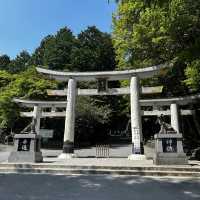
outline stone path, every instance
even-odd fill
[[[132,166],[153,166],[153,160],[149,159],[141,161],[131,161],[127,159],[128,155],[130,154],[131,146],[132,145],[113,145],[110,151],[111,158],[95,158],[96,152],[96,151],[95,147],[81,149],[77,149],[75,152],[78,156],[78,158],[74,158],[69,161],[64,161],[57,158],[62,152],[62,150],[52,150],[42,149],[42,153],[44,158],[44,163],[49,164],[58,164],[84,166],[84,165],[91,166],[91,165],[96,166],[123,166],[127,167]],[[12,146],[0,145],[0,163],[4,163],[7,162],[7,159],[13,147]],[[191,165],[183,166],[186,167],[194,167],[192,168],[200,167],[200,161],[190,161]],[[153,151],[151,148],[145,147],[146,155],[151,157],[153,155]]]
[[[110,148],[110,157],[115,158],[126,158],[131,154],[131,150],[132,146],[129,144],[124,144],[126,145],[120,144],[112,144]],[[79,157],[84,158],[82,157],[89,158],[96,157],[96,147],[87,147],[89,148],[76,149],[75,152],[78,156]],[[61,154],[62,150],[47,150],[47,149],[42,151],[44,156],[50,157],[57,156],[60,154]],[[153,149],[146,146],[145,147],[145,154],[147,157],[148,158],[152,158],[154,150]]]
[[[134,176],[121,176],[103,175],[99,176],[95,175],[91,176],[75,176],[35,175],[4,174],[0,174],[0,199],[3,200],[70,200],[120,200],[124,199],[129,200],[155,200],[159,199],[166,200],[200,200],[200,180],[181,179],[179,178],[174,179],[154,178],[147,178]]]
[[[96,147],[92,147],[88,148],[80,149],[75,150],[75,152],[78,156],[78,158],[77,159],[73,159],[69,162],[65,163],[66,164],[87,165],[90,164],[96,165],[94,164],[105,165],[112,165],[114,162],[116,166],[120,166],[123,165],[127,166],[134,162],[132,162],[127,160],[128,155],[132,154],[131,153],[131,145],[127,144],[128,145],[120,145],[114,144],[110,149],[110,159],[97,159],[95,158],[96,154]],[[45,162],[54,163],[54,162],[58,163],[62,163],[63,161],[58,160],[57,158],[62,152],[62,150],[54,150],[42,149],[42,152],[44,159]],[[13,147],[13,146],[0,145],[0,162],[6,162],[10,152],[12,151]],[[146,161],[141,162],[146,165],[152,165],[152,161],[150,159]],[[152,152],[149,149],[145,148],[146,152]],[[136,165],[140,165],[142,163],[137,161]],[[149,153],[149,155],[151,154],[153,153]]]

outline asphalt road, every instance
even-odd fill
[[[200,180],[178,179],[149,178],[129,176],[114,176],[108,175],[94,176],[84,176],[42,175],[31,175],[9,174],[0,174],[0,200],[124,200],[161,200],[200,200]]]

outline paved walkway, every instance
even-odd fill
[[[0,175],[0,199],[3,200],[70,200],[123,200],[121,199],[131,200],[200,200],[200,180],[181,179],[179,178],[174,179],[134,177],[128,176],[117,176],[107,175],[95,176],[97,175],[89,176],[71,176],[39,175],[2,174],[1,174]]]
[[[112,144],[110,148],[110,157],[113,158],[126,158],[131,154],[131,150],[132,146],[129,144],[124,145],[120,144],[121,145],[116,144]],[[79,158],[95,158],[96,156],[96,147],[90,147],[86,148],[76,149],[75,152]],[[42,153],[44,157],[45,160],[50,161],[54,161],[56,157],[62,153],[62,150],[54,150],[42,149]],[[13,146],[0,145],[0,162],[5,161],[9,155],[9,152],[11,152],[13,148]],[[153,154],[152,149],[145,147],[145,153],[148,159],[149,158],[153,156]]]
[[[33,174],[0,174],[0,200],[81,200],[120,200],[124,199],[129,200],[153,200],[157,199],[168,200],[200,200],[200,179],[190,179],[175,177],[177,178],[154,178],[138,176],[101,175],[57,175]],[[116,146],[112,149],[112,155],[116,155],[118,156],[108,159],[97,159],[92,157],[95,155],[95,148],[91,148],[78,150],[76,152],[81,158],[72,159],[64,162],[57,159],[57,156],[63,151],[59,150],[42,150],[46,164],[77,165],[119,166],[152,166],[153,164],[152,160],[138,161],[129,161],[127,158],[130,152],[130,146]],[[12,146],[0,146],[0,162],[2,163],[6,161],[10,151],[12,150]],[[188,167],[200,167],[200,162],[196,161],[192,161],[192,165],[188,165]]]
[[[89,166],[117,166],[121,167],[142,166],[154,166],[153,164],[153,160],[151,159],[150,158],[153,154],[152,149],[148,149],[148,147],[145,148],[147,156],[149,155],[149,159],[140,161],[131,161],[127,159],[127,158],[130,153],[131,145],[114,145],[110,150],[110,152],[111,158],[97,158],[95,157],[96,153],[96,151],[95,147],[80,149],[79,149],[74,152],[78,155],[78,158],[74,158],[67,161],[59,160],[58,157],[62,152],[62,150],[52,150],[42,149],[43,158],[44,162],[43,164],[54,164],[84,166],[84,165]],[[12,146],[0,145],[0,163],[6,163],[9,155],[13,148]],[[200,161],[189,161],[190,165],[182,166],[179,167],[191,167],[193,168],[200,167]]]

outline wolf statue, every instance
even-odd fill
[[[159,117],[158,115],[157,122],[160,126],[160,129],[159,134],[173,134],[171,133],[176,134],[177,133],[170,124],[166,123],[164,120],[164,115],[161,114]]]

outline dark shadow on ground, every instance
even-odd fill
[[[44,175],[30,175],[4,174],[0,176],[0,199],[3,200],[70,200],[120,200],[124,199],[129,200],[153,200],[157,199],[168,200],[196,200],[200,199],[200,180],[170,179],[156,179],[131,176],[113,176],[109,175],[101,176],[66,176]]]

